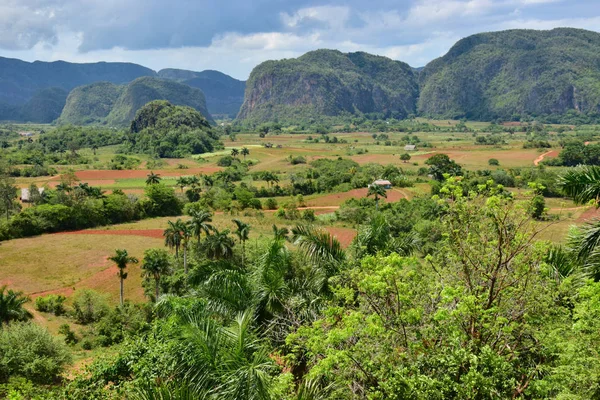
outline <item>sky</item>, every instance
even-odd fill
[[[385,56],[419,67],[446,53],[457,40],[475,33],[519,28],[536,29],[551,29],[557,27],[573,27],[600,31],[600,0],[334,0],[226,0],[216,1],[194,0],[0,0],[0,56],[27,60],[85,62],[108,61],[134,62],[153,69],[176,68],[195,70],[215,69],[242,80],[247,79],[253,67],[266,60],[296,57],[308,51],[321,48],[337,49],[344,52],[362,51]]]

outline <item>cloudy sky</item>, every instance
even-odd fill
[[[254,66],[264,60],[295,57],[313,49],[333,48],[345,51],[365,51],[405,61],[416,68],[443,54],[459,39],[474,33],[515,28],[547,29],[564,26],[600,30],[600,0],[326,0],[222,0],[218,1],[192,0],[0,0],[0,55],[28,60],[87,62],[98,61],[130,61],[156,69],[170,67],[197,70],[216,69],[245,80]]]

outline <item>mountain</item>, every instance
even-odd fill
[[[380,113],[402,118],[415,112],[418,93],[418,84],[416,76],[411,67],[402,62],[361,52],[345,54],[335,50],[318,50],[307,53],[299,58],[265,62],[254,68],[247,83],[244,103],[238,116],[240,121],[261,122],[276,119],[281,121],[308,120],[322,115],[335,116],[345,113]]]
[[[517,119],[524,116],[541,117],[550,121],[562,121],[566,115],[580,113],[591,115],[600,113],[600,33],[568,28],[561,28],[548,31],[516,30],[478,34],[462,39],[453,46],[446,55],[429,63],[419,75],[421,90],[417,109],[421,115],[436,118],[465,118],[478,120],[505,119]]]
[[[191,107],[198,111],[210,122],[214,122],[206,107],[205,97],[201,90],[178,82],[152,77],[141,77],[126,85],[117,85],[107,82],[100,82],[75,88],[69,95],[64,108],[58,122],[62,124],[105,124],[111,126],[128,126],[138,110],[147,103],[154,100],[166,100],[175,105],[182,105]]]
[[[37,122],[50,122],[58,116],[66,98],[66,94],[75,87],[99,81],[106,81],[118,84],[126,83],[142,76],[155,76],[156,72],[142,66],[129,63],[110,63],[104,62],[84,64],[71,63],[62,61],[50,62],[36,61],[32,63],[14,59],[0,57],[0,118],[4,119]]]
[[[176,69],[163,69],[158,72],[158,76],[162,78],[174,80],[202,90],[206,97],[207,107],[211,115],[217,116],[224,116],[234,118],[239,111],[244,99],[245,81],[240,81],[218,71],[208,70],[198,72]]]

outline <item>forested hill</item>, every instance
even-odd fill
[[[116,85],[109,82],[100,82],[75,88],[68,96],[66,103],[58,122],[62,124],[74,124],[78,125],[93,124],[105,124],[111,126],[128,126],[138,110],[147,103],[154,100],[166,100],[175,105],[189,106],[198,111],[210,122],[214,122],[206,107],[206,100],[201,90],[175,81],[151,77],[141,77],[126,85]]]
[[[600,113],[600,33],[568,28],[561,28],[548,31],[516,30],[478,34],[462,39],[453,46],[446,55],[429,63],[420,74],[421,91],[418,106],[419,114],[437,118],[455,118],[464,117],[477,120],[506,119],[517,119],[523,116],[542,117],[547,120],[563,121],[576,114],[592,115]]]
[[[218,71],[208,70],[198,72],[176,69],[164,69],[157,72],[161,78],[170,79],[201,89],[206,97],[207,107],[211,115],[218,116],[224,116],[234,118],[239,111],[244,99],[245,82],[235,79],[230,76]]]
[[[120,84],[126,83],[143,76],[153,76],[157,74],[152,70],[137,64],[104,62],[80,64],[61,61],[51,62],[36,61],[32,63],[14,59],[0,57],[0,119],[29,120],[40,122],[50,122],[61,114],[60,98],[63,104],[68,92],[75,87],[99,81],[105,81]],[[49,92],[50,87],[55,90]]]
[[[296,59],[288,59],[277,61],[267,61],[254,68],[246,85],[245,99],[238,117],[240,121],[259,122],[277,119],[282,122],[286,121],[309,120],[322,115],[335,116],[345,113],[374,113],[401,118],[415,112],[418,93],[417,77],[410,66],[402,62],[361,52],[345,54],[335,50],[316,50],[308,53]]]

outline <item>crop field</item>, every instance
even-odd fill
[[[77,181],[99,187],[108,193],[117,189],[138,196],[143,196],[147,176],[151,171],[160,175],[166,185],[175,187],[176,179],[181,176],[210,175],[224,169],[217,164],[220,158],[231,153],[232,149],[246,147],[249,151],[247,159],[253,163],[250,172],[269,171],[278,174],[281,184],[287,183],[296,172],[306,170],[312,161],[324,158],[348,158],[362,165],[370,163],[391,164],[414,173],[434,154],[444,153],[468,170],[494,170],[500,168],[530,168],[543,159],[557,156],[559,149],[523,149],[524,135],[516,133],[507,144],[491,146],[475,145],[472,133],[448,133],[426,132],[416,134],[423,143],[427,143],[427,147],[418,147],[407,163],[398,157],[406,151],[400,146],[388,145],[374,138],[372,133],[344,133],[328,134],[329,138],[336,138],[338,143],[313,142],[321,135],[294,134],[285,132],[261,138],[255,133],[241,133],[236,136],[235,141],[224,140],[224,150],[181,159],[166,159],[158,169],[147,168],[148,157],[135,155],[141,161],[135,169],[121,170],[96,168],[115,157],[116,146],[99,148],[93,165],[55,165],[59,173],[51,177],[17,178],[17,185],[24,188],[32,183],[52,188],[61,182],[65,173],[73,172]],[[115,266],[106,259],[118,248],[126,248],[133,255],[141,259],[145,249],[164,246],[163,233],[168,221],[178,218],[153,218],[135,222],[81,231],[44,235],[5,242],[0,247],[0,260],[2,267],[0,282],[34,297],[44,294],[60,293],[68,296],[80,288],[91,288],[108,294],[113,303],[118,302],[118,283]],[[367,187],[340,192],[324,193],[305,196],[299,210],[311,207],[317,216],[316,223],[337,237],[345,248],[349,246],[356,233],[356,228],[329,218],[347,199],[366,197]],[[239,218],[251,224],[249,247],[272,234],[272,225],[291,228],[295,223],[277,217],[274,210],[224,213],[218,210],[212,218],[217,229],[234,229],[232,218]],[[587,207],[576,207],[569,199],[547,198],[549,214],[558,216],[541,234],[540,239],[562,242],[570,226],[596,216],[596,211]],[[430,183],[418,182],[411,187],[390,189],[384,202],[390,202],[417,197],[430,192]],[[125,286],[126,298],[140,302],[144,297],[141,287],[140,264],[131,266]],[[259,188],[268,186],[266,182],[248,176],[242,181]],[[401,132],[387,133],[390,142],[398,141],[407,134]],[[276,197],[279,205],[296,199],[289,197]],[[294,157],[303,157],[306,163],[293,164],[289,161]],[[487,161],[492,158],[499,160],[499,166],[490,166]],[[481,128],[485,123],[467,123],[471,128]],[[434,121],[441,127],[457,121]],[[80,150],[91,157],[91,149]],[[516,190],[518,197],[523,191]],[[273,147],[264,147],[268,142]]]

